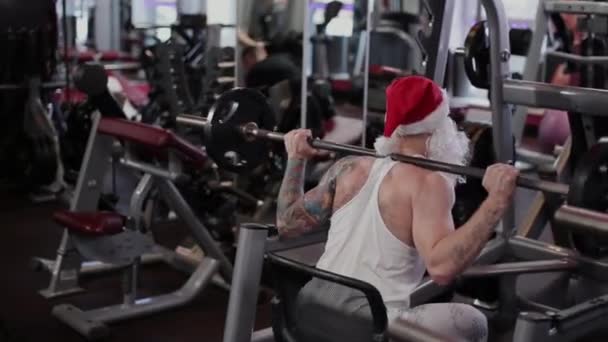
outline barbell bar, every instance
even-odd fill
[[[480,179],[484,177],[486,169],[458,165],[422,158],[398,154],[390,154],[389,157],[393,160],[435,171],[447,173]],[[519,175],[516,182],[518,186],[529,189],[562,196],[567,196],[569,192],[569,186],[565,184],[537,179],[527,175]],[[374,150],[351,145],[335,143],[318,139],[310,138],[309,142],[312,147],[316,149],[328,151],[363,156],[369,156],[377,158],[384,158],[385,156],[378,154]],[[253,122],[238,125],[233,128],[248,141],[260,139],[277,142],[284,142],[284,134],[258,127],[257,123]],[[199,116],[184,114],[177,116],[177,123],[184,125],[193,126],[205,129],[209,129],[213,124],[206,119]],[[230,123],[222,123],[219,125],[230,125]]]

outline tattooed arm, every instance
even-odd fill
[[[454,202],[454,194],[452,185],[442,176],[437,173],[430,174],[425,178],[418,194],[413,201],[413,235],[415,246],[425,261],[427,269],[432,279],[436,282],[443,285],[447,284],[471,265],[486,244],[492,233],[494,228],[509,206],[511,197],[514,190],[517,172],[513,167],[506,165],[496,165],[489,168],[484,179],[484,186],[488,191],[489,195],[479,208],[467,222],[454,231],[451,209]]]
[[[285,175],[279,193],[277,207],[277,227],[281,236],[296,236],[320,226],[330,218],[333,211],[337,180],[340,175],[350,170],[354,162],[354,158],[348,157],[336,162],[327,172],[316,187],[304,194],[303,190],[306,161],[301,159],[288,159]]]

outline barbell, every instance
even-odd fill
[[[194,115],[181,114],[177,118],[178,124],[202,128],[206,151],[219,167],[238,173],[245,173],[253,169],[265,160],[272,151],[272,147],[267,146],[267,142],[284,142],[284,134],[274,131],[276,119],[272,109],[264,95],[257,90],[245,88],[236,88],[226,92],[219,97],[206,118]],[[399,154],[392,154],[388,156],[396,161],[405,163],[431,170],[481,179],[485,173],[485,169],[446,163],[428,159]],[[560,183],[537,179],[527,175],[519,175],[517,179],[517,186],[561,196],[568,196],[570,189],[568,185]],[[317,149],[345,154],[382,158],[386,156],[377,154],[375,150],[351,145],[335,143],[318,139],[310,138],[309,142],[311,146]]]

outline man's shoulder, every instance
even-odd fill
[[[334,163],[334,166],[344,166],[344,165],[360,167],[370,167],[374,162],[375,158],[371,157],[349,155],[351,156],[346,156],[339,159]]]
[[[394,166],[394,173],[397,179],[409,180],[406,182],[398,182],[408,188],[408,192],[410,192],[413,184],[415,184],[418,191],[441,191],[441,192],[449,190],[452,186],[449,180],[439,172],[434,171],[418,167],[404,163],[400,163]]]
[[[371,157],[353,156],[346,156],[336,161],[332,166],[328,174],[331,177],[346,177],[343,179],[357,183],[357,180],[366,179],[375,159]]]

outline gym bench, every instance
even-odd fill
[[[123,303],[85,311],[69,304],[56,305],[52,311],[53,315],[90,340],[106,336],[109,330],[106,324],[155,313],[191,303],[219,273],[224,283],[230,283],[232,276],[232,264],[217,245],[210,233],[194,214],[176,186],[176,182],[188,179],[188,174],[182,170],[185,165],[197,170],[203,169],[208,159],[203,150],[178,137],[168,130],[122,119],[96,117],[88,143],[87,150],[70,210],[56,212],[53,217],[56,222],[65,228],[64,235],[55,266],[59,271],[53,273],[52,283],[71,275],[76,285],[82,258],[102,262],[114,268],[123,269]],[[200,264],[156,244],[143,221],[143,213],[146,202],[153,191],[183,220],[195,241],[207,254]],[[137,279],[143,256],[158,253],[159,249],[169,264],[180,264],[191,271],[191,275],[182,287],[171,293],[145,298],[137,298]],[[97,211],[97,203],[105,175],[113,158],[125,167],[143,173],[130,199],[129,215],[123,215],[115,212]],[[123,149],[117,149],[117,142],[121,143]]]

